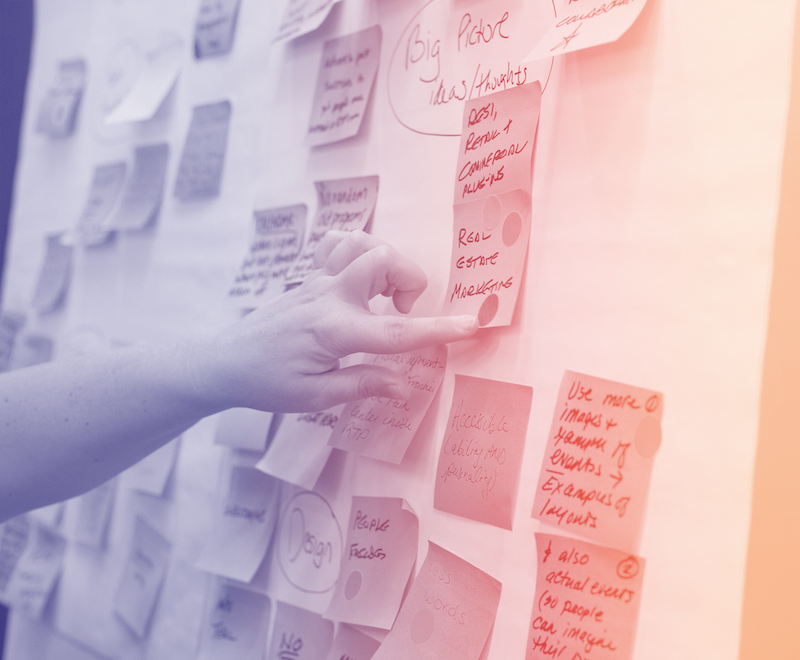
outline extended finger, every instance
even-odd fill
[[[318,390],[313,404],[320,409],[326,409],[342,403],[376,396],[402,400],[407,400],[410,395],[410,391],[407,384],[400,375],[387,368],[370,365],[356,365],[313,376],[307,387]]]
[[[325,273],[329,275],[335,275],[339,273],[351,263],[365,253],[377,247],[386,245],[385,243],[365,232],[358,230],[350,232],[336,232],[345,235],[337,241],[338,236],[334,237],[331,242],[336,241],[334,247],[329,251],[325,260],[321,265]]]
[[[323,267],[330,255],[339,243],[343,241],[348,236],[349,232],[338,230],[328,230],[320,241],[315,251],[313,258],[313,268],[318,269]]]

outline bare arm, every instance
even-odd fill
[[[118,350],[76,361],[51,363],[0,375],[0,522],[19,513],[85,492],[130,466],[206,416],[231,407],[248,407],[276,411],[316,411],[349,400],[377,395],[398,398],[407,396],[405,383],[391,370],[365,365],[339,369],[339,358],[355,352],[393,353],[464,338],[472,334],[477,326],[473,317],[412,318],[375,315],[368,310],[368,301],[377,294],[392,295],[397,309],[406,314],[427,284],[421,269],[362,232],[330,235],[317,254],[322,268],[301,285],[219,333],[194,336],[178,343]]]

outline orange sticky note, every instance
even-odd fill
[[[525,386],[456,374],[455,390],[437,468],[434,501],[434,508],[511,530],[520,468],[532,398],[532,388]]]
[[[401,354],[369,356],[367,363],[392,369],[406,379],[411,391],[411,397],[406,401],[377,397],[352,402],[346,405],[329,439],[329,444],[336,448],[394,463],[401,462],[444,377],[447,354],[447,346],[441,345]]]
[[[537,533],[537,585],[528,636],[526,660],[565,658],[572,660],[588,660],[595,658],[614,660],[629,660],[632,656],[640,602],[645,561],[641,558],[621,551],[555,535]]]
[[[533,516],[543,522],[612,546],[632,551],[637,548],[645,511],[653,460],[661,441],[661,422],[664,396],[657,392],[573,372],[566,371],[561,385],[534,501]]]
[[[429,541],[428,555],[403,604],[394,626],[372,660],[418,660],[422,658],[435,658],[439,660],[478,660],[494,623],[501,592],[501,583],[471,564]]]

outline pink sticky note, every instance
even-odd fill
[[[339,623],[338,630],[326,660],[370,660],[377,650],[380,645],[378,641],[345,624]]]
[[[273,629],[270,645],[264,660],[318,660],[326,657],[330,649],[333,636],[333,622],[324,619],[319,615],[289,604],[278,602],[276,619]]]
[[[554,535],[537,533],[537,584],[527,644],[526,660],[565,658],[572,660],[589,660],[593,658],[609,658],[615,660],[629,660],[632,656],[640,602],[645,562],[642,558],[614,549]]]
[[[374,656],[374,660],[418,660],[422,658],[435,658],[439,660],[478,660],[485,645],[495,619],[501,591],[501,584],[486,573],[430,541],[428,555],[403,604],[394,626]]]
[[[535,498],[532,515],[543,522],[615,547],[633,551],[637,548],[645,511],[653,460],[660,444],[663,397],[660,393],[566,370],[560,389]]]
[[[541,101],[541,87],[538,82],[514,87],[469,101],[465,104],[462,133],[456,175],[454,203],[458,204],[516,190],[522,190],[530,194],[532,183],[532,157]]]
[[[350,623],[385,629],[391,628],[399,609],[404,590],[416,560],[419,524],[416,516],[401,498],[365,497],[354,496],[350,516],[340,574],[332,601],[325,615],[329,618]]]
[[[241,307],[255,307],[283,291],[287,275],[302,246],[308,208],[303,203],[299,205],[254,211],[255,230],[249,251],[242,264],[228,293]]]
[[[360,129],[380,60],[381,30],[379,24],[370,28],[325,42],[312,109],[306,144],[313,146],[332,143],[356,135]]]
[[[448,418],[437,469],[434,502],[434,508],[511,530],[520,469],[532,397],[532,388],[525,386],[461,375],[457,375],[452,406]]]
[[[401,354],[368,356],[367,363],[389,368],[407,379],[411,394],[410,398],[406,401],[377,397],[352,402],[346,405],[330,437],[329,444],[334,447],[378,459],[394,463],[401,462],[444,377],[447,355],[447,346],[442,345]]]
[[[366,176],[356,178],[322,181],[315,182],[318,198],[317,212],[314,221],[303,248],[294,265],[287,276],[287,283],[302,282],[312,270],[314,254],[322,239],[329,230],[353,231],[366,228],[371,219],[377,200],[379,176]]]
[[[521,189],[454,206],[454,229],[449,282],[442,311],[447,315],[471,314],[476,316],[481,327],[507,326],[511,324],[520,290],[528,248],[531,226],[531,207],[529,194]]]
[[[253,468],[235,467],[231,471],[230,491],[206,545],[197,562],[197,568],[243,582],[249,582],[255,574],[265,555],[274,530],[277,515],[278,481]]]

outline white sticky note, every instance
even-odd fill
[[[137,516],[129,554],[114,601],[114,610],[139,637],[143,637],[146,633],[165,577],[170,557],[171,545],[167,540],[141,518]]]
[[[333,636],[333,622],[324,619],[319,615],[283,602],[278,602],[276,620],[273,629],[271,642],[264,660],[318,660],[326,657],[330,648]]]
[[[162,202],[169,151],[169,145],[165,143],[149,145],[135,148],[133,167],[122,194],[119,206],[107,225],[110,229],[127,230],[140,230],[154,222],[158,215]]]
[[[74,132],[79,108],[86,82],[86,64],[82,59],[65,61],[60,62],[56,79],[43,100],[37,120],[36,131],[54,138],[67,137]]]
[[[267,435],[273,418],[273,413],[246,408],[233,408],[225,411],[220,415],[214,442],[217,444],[244,450],[259,452],[265,452]]]
[[[46,313],[56,310],[63,303],[70,279],[72,267],[73,253],[73,247],[69,245],[64,245],[61,233],[47,235],[45,254],[31,303],[32,307],[40,313]]]
[[[277,42],[289,40],[316,30],[325,21],[333,6],[338,0],[288,0],[283,16],[280,21],[274,41]]]
[[[62,239],[66,244],[90,246],[96,246],[104,244],[110,238],[110,232],[107,227],[108,219],[116,207],[126,177],[127,167],[126,162],[115,162],[97,166],[95,169],[88,198],[84,209],[75,226],[62,235]]]
[[[142,492],[158,497],[163,496],[166,485],[175,465],[180,445],[180,437],[163,446],[134,465],[121,474],[121,484],[125,488]]]
[[[198,13],[195,29],[195,39],[194,43],[195,57],[199,59],[227,54],[232,49],[238,15],[240,0],[202,0]]]
[[[182,200],[202,199],[219,196],[228,138],[228,132],[232,109],[229,101],[219,102],[195,107],[180,162],[176,181],[175,196]]]

